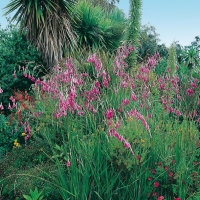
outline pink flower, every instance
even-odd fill
[[[137,98],[134,92],[132,92],[131,96],[131,100],[136,101],[137,101]]]
[[[103,81],[103,86],[106,88],[108,85],[108,81],[105,77]]]
[[[1,87],[0,88],[0,94],[4,92],[3,91]]]
[[[100,84],[99,81],[96,81],[95,86],[98,88],[100,88]]]
[[[131,146],[129,142],[125,141],[124,144],[124,148],[130,148]]]
[[[141,159],[142,158],[138,155],[137,154],[136,158],[139,162]]]
[[[194,94],[194,91],[190,88],[189,87],[186,91],[189,97],[190,96]]]
[[[124,81],[119,85],[123,88],[127,88],[128,87],[128,83],[125,81]]]
[[[191,82],[191,86],[194,88],[198,88],[197,87],[196,83]]]
[[[107,110],[105,115],[108,120],[109,120],[114,117],[114,113],[113,109],[109,109]]]
[[[165,85],[165,83],[161,83],[159,86],[161,90],[164,90],[165,88],[166,83]]]
[[[175,113],[177,114],[175,115],[181,116],[182,115],[180,111],[177,110]]]
[[[169,174],[169,177],[173,177],[173,172],[169,172],[168,176]]]
[[[176,160],[173,160],[172,163],[175,164],[176,164]]]
[[[154,182],[154,187],[157,187],[155,188],[159,187],[160,183],[158,182]]]
[[[69,158],[66,164],[67,167],[70,167],[71,165]]]
[[[13,96],[10,96],[9,100],[11,100],[14,104],[15,102],[15,100]]]
[[[13,77],[16,78],[17,78],[16,71],[17,70],[14,70]]]
[[[155,191],[152,195],[152,196],[156,197],[158,195]]]
[[[160,196],[156,199],[159,200],[164,200],[164,196]]]
[[[31,77],[31,81],[34,82],[35,80],[35,78],[33,77]]]
[[[99,60],[96,54],[92,54],[94,55],[89,56],[87,60],[87,62],[93,63],[98,74],[100,72],[102,68],[102,64],[100,60],[100,58]]]
[[[120,121],[117,121],[115,125],[115,127],[117,130],[120,126]]]
[[[156,170],[154,168],[152,171],[152,174],[156,174]]]
[[[127,105],[131,102],[129,101],[131,100],[125,99],[122,100],[122,105],[126,106]]]
[[[8,109],[11,109],[11,106],[9,102]]]
[[[152,118],[152,114],[148,114],[148,118]]]
[[[196,110],[195,109],[193,112],[193,117],[199,116],[198,115]]]
[[[28,78],[29,79],[33,78],[32,77],[29,73]]]
[[[115,130],[113,133],[113,136],[119,140],[121,142],[125,139],[117,132]]]
[[[181,198],[175,198],[175,200],[181,200]]]
[[[4,108],[1,102],[0,106],[0,110],[4,110]]]
[[[164,169],[166,171],[170,170],[169,169],[168,166],[165,166]]]
[[[147,180],[150,181],[152,180],[152,177],[148,177]]]

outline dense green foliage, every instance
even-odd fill
[[[77,34],[77,40],[79,47],[86,48],[86,49],[91,48],[101,48],[105,50],[116,50],[120,44],[120,43],[125,26],[125,17],[123,13],[123,12],[116,8],[111,11],[108,13],[103,10],[100,6],[94,6],[87,1],[81,1],[75,6],[75,10],[79,13],[79,17],[75,18],[75,22],[74,24],[75,30]]]
[[[24,73],[32,75],[36,78],[42,75],[43,70],[41,66],[42,60],[39,54],[35,48],[30,44],[26,38],[25,33],[21,34],[19,32],[19,27],[10,24],[4,29],[0,28],[0,85],[4,92],[0,95],[0,100],[7,111],[8,103],[10,102],[9,97],[13,95],[14,91],[20,90],[21,91],[29,90],[31,86],[34,82],[24,77],[23,74]],[[19,70],[19,66],[24,67],[24,71]]]
[[[168,55],[168,51],[167,47],[163,44],[159,44],[160,41],[158,32],[157,34],[154,26],[148,24],[140,27],[139,39],[138,52],[138,62],[146,62],[149,57],[149,56],[153,56],[158,51],[161,57],[166,59]]]

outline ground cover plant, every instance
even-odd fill
[[[11,110],[14,119],[11,121],[2,116],[2,132],[7,132],[8,138],[13,144],[13,150],[5,149],[6,153],[1,160],[1,175],[0,184],[2,185],[1,194],[1,199],[23,199],[23,195],[31,196],[35,194],[40,199],[148,199],[198,199],[200,195],[199,188],[199,121],[199,78],[189,74],[186,79],[177,73],[178,68],[172,74],[170,67],[166,68],[165,72],[157,74],[155,68],[159,66],[160,58],[158,53],[148,59],[146,63],[129,70],[126,61],[129,55],[135,49],[130,45],[126,45],[118,49],[114,58],[105,57],[101,62],[101,54],[91,54],[81,63],[75,58],[69,57],[54,68],[51,74],[47,75],[41,79],[36,79],[33,86],[34,96],[32,100],[24,94],[15,94],[10,99]],[[15,103],[21,114],[17,113],[13,103]],[[11,128],[15,135],[9,133]],[[15,124],[15,128],[11,127]]]

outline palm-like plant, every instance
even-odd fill
[[[62,58],[63,53],[63,49],[65,45],[71,47],[76,43],[76,39],[71,27],[72,13],[72,7],[74,3],[74,0],[11,0],[9,4],[4,8],[6,11],[5,15],[6,15],[14,11],[16,11],[15,15],[13,16],[12,20],[17,20],[17,23],[20,23],[21,29],[27,31],[27,37],[37,48],[47,63],[47,66],[51,68]]]
[[[185,65],[187,65],[189,69],[191,69],[199,64],[199,54],[197,50],[192,46],[190,47],[185,51],[184,56]]]
[[[125,18],[125,17],[123,13],[117,9],[118,8],[114,9],[109,13],[105,12],[100,6],[95,6],[88,1],[83,0],[85,1],[79,1],[79,2],[76,6],[76,10],[77,10],[79,14],[79,18],[76,18],[75,29],[77,33],[78,43],[81,47],[89,49],[90,48],[100,48],[106,50],[112,50],[117,48],[119,44],[119,42],[122,37],[122,33],[124,29],[125,25],[124,26]]]
[[[198,50],[196,49],[192,46],[190,46],[184,53],[183,55],[184,65],[188,67],[190,74],[191,78],[192,76],[192,70],[193,68],[198,66],[199,64],[199,59],[200,59]]]

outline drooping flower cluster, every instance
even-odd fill
[[[148,123],[147,124],[146,120],[143,115],[139,113],[135,108],[134,110],[130,110],[128,113],[128,116],[131,117],[135,117],[142,122],[142,123],[146,129],[146,130],[150,131],[150,129]],[[151,134],[150,132],[150,137],[152,137]]]

